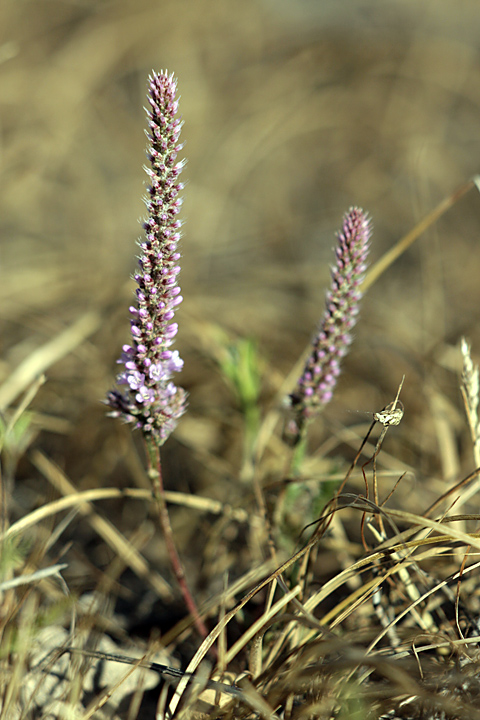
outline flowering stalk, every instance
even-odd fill
[[[342,231],[337,234],[336,264],[332,270],[332,283],[326,297],[326,308],[318,334],[314,337],[312,350],[305,364],[303,372],[294,390],[288,397],[287,402],[294,414],[285,427],[284,438],[290,445],[296,445],[302,436],[306,423],[322,410],[332,397],[334,388],[340,373],[341,360],[347,352],[352,341],[351,331],[355,324],[362,295],[359,288],[364,277],[371,233],[370,220],[364,211],[358,208],[351,208],[344,217]]]
[[[137,285],[135,306],[130,307],[132,340],[130,345],[124,345],[122,356],[118,361],[125,369],[117,376],[117,384],[126,387],[125,391],[113,390],[107,394],[107,403],[112,409],[111,416],[121,417],[126,423],[132,423],[159,446],[163,444],[175,427],[179,418],[186,410],[186,392],[172,382],[172,374],[184,367],[177,351],[170,350],[178,328],[177,323],[172,322],[176,308],[182,301],[177,280],[179,270],[177,244],[180,238],[181,221],[177,217],[183,203],[179,195],[184,186],[178,180],[185,161],[176,162],[177,153],[184,147],[179,142],[182,123],[177,117],[176,80],[164,72],[149,76],[148,100],[151,108],[146,110],[149,129],[147,136],[149,143],[147,150],[150,166],[145,169],[150,181],[145,203],[149,214],[144,224],[145,236],[138,243],[141,250],[137,271],[134,276]]]
[[[108,393],[106,402],[111,408],[110,416],[118,417],[142,430],[146,443],[149,462],[149,473],[170,561],[186,605],[201,635],[205,637],[207,632],[187,584],[184,571],[174,540],[165,497],[160,456],[160,447],[170,435],[186,408],[186,392],[171,381],[173,373],[182,369],[183,363],[178,352],[170,349],[179,326],[173,321],[176,307],[183,301],[176,281],[180,270],[177,246],[181,236],[181,222],[177,217],[183,203],[179,195],[183,187],[179,177],[185,161],[176,162],[177,153],[184,147],[179,142],[182,123],[177,117],[176,79],[163,72],[149,76],[148,97],[148,141],[147,154],[151,165],[146,170],[150,183],[145,200],[148,216],[144,223],[145,237],[138,242],[141,251],[137,271],[134,276],[137,285],[135,305],[130,307],[132,344],[123,346],[123,353],[118,362],[125,367],[117,378],[117,384],[125,387],[125,391],[113,390]]]

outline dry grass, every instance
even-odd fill
[[[114,0],[110,2],[5,2],[0,9],[0,228],[1,426],[0,719],[205,717],[298,720],[314,718],[480,718],[478,553],[478,355],[480,351],[478,261],[479,193],[467,180],[478,172],[478,8],[475,0],[410,3],[333,3],[190,0]],[[188,159],[178,347],[186,363],[181,382],[190,392],[190,409],[162,453],[173,530],[190,584],[210,633],[203,642],[186,616],[159,531],[140,438],[105,416],[100,402],[111,385],[120,346],[126,341],[138,218],[142,213],[143,112],[146,77],[151,68],[173,70],[178,78]],[[355,339],[333,400],[312,430],[305,457],[294,456],[281,442],[281,397],[296,379],[293,369],[321,314],[335,229],[351,204],[363,206],[373,218],[372,264]],[[376,425],[362,448],[373,414],[393,400],[403,375],[404,418],[398,427]],[[260,379],[260,391],[252,410],[235,381],[232,357]],[[131,666],[104,657],[134,658]]]

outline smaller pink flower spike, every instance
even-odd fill
[[[284,440],[291,445],[297,444],[307,423],[318,414],[331,399],[340,371],[340,361],[347,353],[352,340],[351,331],[356,322],[362,295],[359,288],[364,278],[371,234],[371,225],[368,216],[359,208],[352,208],[344,216],[342,230],[337,235],[336,264],[332,269],[332,282],[326,297],[326,309],[318,332],[313,341],[312,351],[294,390],[287,398],[287,403],[292,412],[292,416],[287,423],[284,432]]]

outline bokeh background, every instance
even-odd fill
[[[128,429],[106,417],[101,401],[114,379],[121,345],[129,339],[128,315],[145,186],[144,104],[148,72],[166,68],[178,77],[186,156],[181,308],[177,346],[186,362],[181,382],[190,391],[190,411],[165,449],[168,488],[203,493],[225,500],[239,494],[237,478],[241,453],[241,419],[233,396],[218,367],[219,327],[234,337],[254,337],[264,362],[263,401],[274,405],[279,386],[303,350],[321,316],[335,239],[344,212],[352,205],[362,206],[373,218],[372,262],[377,260],[434,207],[479,170],[480,10],[477,0],[364,1],[346,0],[115,0],[107,1],[4,0],[0,10],[0,406],[15,405],[36,370],[45,369],[48,378],[34,399],[38,426],[36,446],[54,460],[79,489],[136,483],[148,487]],[[364,416],[391,401],[404,373],[405,418],[390,446],[392,467],[413,470],[404,502],[425,505],[421,480],[428,475],[435,493],[473,466],[459,388],[459,337],[468,336],[476,356],[480,355],[479,196],[473,189],[430,229],[370,288],[364,299],[355,339],[334,399],[314,429],[311,448],[318,458],[334,454],[349,462],[369,420]],[[18,468],[12,510],[16,517],[56,493],[25,458]],[[184,532],[183,552],[195,554],[198,527],[179,509],[174,524]],[[134,529],[144,508],[118,505],[118,523]],[[161,544],[152,542],[146,553],[163,555]],[[341,435],[347,425],[355,435]]]

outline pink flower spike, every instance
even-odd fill
[[[336,263],[331,272],[332,278],[331,286],[326,297],[326,307],[319,331],[314,339],[311,353],[294,390],[287,398],[287,403],[293,415],[287,422],[283,439],[291,445],[297,444],[302,436],[306,423],[322,410],[332,397],[337,378],[340,373],[340,361],[346,354],[352,341],[350,330],[355,325],[359,310],[361,294],[358,288],[364,277],[371,233],[371,225],[367,214],[359,208],[351,208],[344,217],[341,231],[337,234]]]
[[[177,83],[174,76],[162,71],[159,75],[153,71],[148,80],[147,136],[148,140],[147,155],[150,165],[145,168],[149,184],[144,200],[148,216],[143,222],[144,238],[138,243],[141,252],[134,278],[137,284],[135,305],[130,306],[132,345],[124,345],[120,362],[126,368],[119,376],[118,383],[128,386],[124,393],[117,390],[108,392],[106,402],[112,410],[111,415],[120,417],[154,438],[159,445],[163,444],[186,409],[186,392],[171,381],[172,374],[182,369],[183,363],[177,352],[168,350],[178,330],[178,324],[174,322],[175,310],[182,300],[177,282],[180,254],[177,248],[182,222],[176,217],[183,201],[178,195],[183,186],[178,177],[185,163],[177,160],[177,154],[182,148],[179,138],[182,123],[176,116],[178,110]]]

